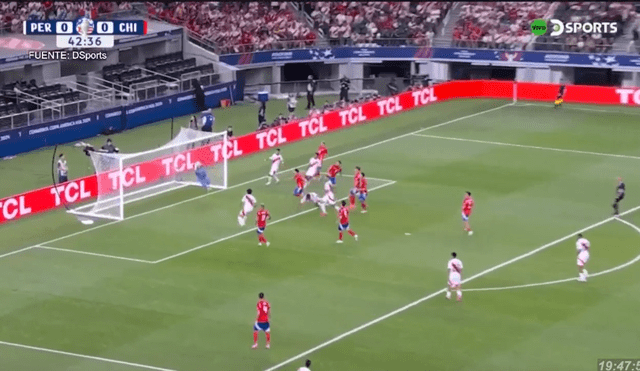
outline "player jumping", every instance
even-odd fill
[[[318,166],[316,176],[314,177],[318,177],[320,176],[320,172],[322,168],[324,158],[327,156],[328,152],[327,148],[324,142],[322,142],[319,146],[317,151],[318,157],[320,161],[320,166]]]
[[[625,185],[621,177],[618,177],[618,185],[616,189],[616,197],[612,206],[614,210],[614,216],[619,216],[619,202],[624,199],[625,193]]]
[[[266,184],[266,185],[270,185],[272,179],[275,179],[276,183],[280,182],[277,176],[278,170],[280,165],[284,163],[283,157],[282,157],[280,153],[280,149],[278,148],[274,154],[267,159],[271,161],[271,168],[268,175],[268,180]]]
[[[259,293],[259,300],[257,304],[257,317],[256,321],[254,325],[254,331],[253,333],[254,343],[252,347],[254,349],[258,347],[258,335],[259,331],[264,331],[266,339],[266,348],[270,348],[270,326],[269,322],[270,316],[270,305],[268,301],[264,297],[264,293]]]
[[[269,212],[262,203],[256,215],[256,222],[259,244],[257,245],[262,246],[263,243],[265,243],[267,247],[271,244],[267,241],[264,235],[264,231],[266,228],[266,221],[271,219],[271,216]]]
[[[366,199],[368,195],[368,191],[367,186],[368,186],[368,182],[365,176],[365,173],[361,173],[361,176],[358,191],[358,198],[361,203],[362,210],[361,213],[365,213],[367,212],[367,208]]]
[[[238,224],[243,227],[246,223],[247,215],[253,210],[256,203],[256,199],[252,194],[252,189],[247,189],[246,193],[241,200],[243,207],[238,216]]]
[[[457,258],[457,254],[454,252],[451,253],[452,259],[448,263],[447,268],[449,273],[448,286],[446,293],[446,298],[449,299],[451,298],[451,291],[456,290],[457,296],[457,301],[462,301],[461,281],[461,277],[463,266],[461,261]]]
[[[589,259],[590,243],[582,234],[578,234],[576,243],[577,255],[577,264],[579,276],[578,281],[583,282],[587,282],[588,273],[585,267]]]
[[[294,190],[294,196],[299,197],[303,194],[304,189],[306,185],[306,181],[304,175],[303,177],[300,173],[298,169],[294,169],[294,179],[296,182],[296,187]]]
[[[330,182],[334,185],[336,184],[336,176],[339,172],[342,176],[342,172],[341,161],[337,161],[337,162],[331,165],[328,170],[327,175],[328,178]]]
[[[317,175],[321,166],[321,161],[319,155],[320,154],[316,152],[314,157],[311,158],[309,162],[309,166],[307,171],[305,175],[307,182],[308,182]]]
[[[343,232],[346,231],[352,236],[353,236],[356,241],[358,240],[358,235],[354,231],[350,229],[349,222],[349,211],[346,205],[346,201],[343,200],[341,203],[341,206],[338,211],[339,228],[339,239],[336,243],[343,243]]]
[[[349,208],[351,209],[355,208],[356,196],[358,190],[360,186],[361,168],[358,166],[355,167],[354,180],[354,185],[352,189],[350,190],[350,194],[349,198],[350,204]]]
[[[554,104],[554,108],[556,108],[560,107],[563,102],[563,98],[566,90],[566,88],[564,84],[561,84],[559,90],[557,97]]]
[[[198,181],[201,185],[204,188],[208,191],[210,188],[211,183],[210,178],[209,178],[205,168],[202,166],[200,162],[196,162],[195,167],[195,173]]]
[[[473,233],[469,223],[469,218],[472,212],[474,205],[474,201],[471,196],[471,192],[467,191],[464,198],[462,208],[462,219],[464,223],[464,230],[467,231],[470,237]]]

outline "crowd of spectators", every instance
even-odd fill
[[[558,19],[563,22],[591,23],[596,22],[617,22],[617,33],[596,33],[564,34],[557,37],[552,37],[547,34],[538,37],[534,46],[536,50],[552,50],[576,52],[607,52],[611,50],[616,38],[622,35],[627,24],[637,19],[635,3],[609,2],[568,2],[559,4],[553,18]]]
[[[462,5],[459,19],[453,30],[453,45],[462,47],[493,48],[523,50],[532,40],[530,24],[533,20],[544,17],[550,10],[552,3],[548,2],[489,2],[477,3],[471,2]]]
[[[304,23],[296,19],[295,15],[289,10],[286,2],[174,2],[170,3],[155,2],[146,4],[151,15],[174,24],[183,25],[203,39],[216,45],[222,54],[248,52],[258,50],[281,49],[313,45],[316,38],[316,33]]]
[[[332,45],[339,45],[366,44],[370,43],[390,45],[402,45],[406,44],[430,46],[434,37],[451,6],[451,2],[353,2],[326,2],[304,3],[305,10],[313,19],[315,29],[321,29]]]
[[[132,5],[128,2],[54,2],[50,1],[38,2],[17,2],[0,2],[0,30],[7,32],[21,33],[23,29],[23,21],[30,20],[74,20],[84,15],[88,15],[93,19],[97,18],[102,15],[124,10],[132,10]]]

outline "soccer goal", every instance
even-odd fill
[[[91,224],[94,219],[124,220],[125,205],[135,201],[146,199],[163,193],[193,185],[202,187],[195,174],[195,168],[198,163],[204,167],[210,180],[209,188],[227,189],[227,158],[223,154],[227,145],[227,132],[209,133],[182,127],[180,133],[164,146],[144,152],[127,154],[117,153],[89,152],[95,169],[97,185],[97,200],[93,203],[81,206],[69,211],[85,224]]]

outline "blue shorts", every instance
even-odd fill
[[[339,231],[345,231],[349,229],[349,223],[345,224],[340,224],[338,228]]]
[[[336,185],[336,178],[334,177],[328,177],[329,181],[334,185]]]
[[[358,198],[359,198],[360,201],[363,202],[366,200],[368,193],[360,193]]]
[[[270,326],[269,322],[255,322],[254,325],[254,331],[260,331],[269,332],[270,330]]]
[[[352,195],[356,195],[358,193],[356,188],[355,187],[350,189],[350,194]]]
[[[467,215],[463,213],[462,214],[462,219],[465,223],[466,222],[469,220],[469,215]]]
[[[302,188],[298,187],[296,187],[293,192],[294,196],[300,196],[302,194],[303,190]]]
[[[258,227],[257,230],[257,234],[263,234],[265,229],[267,228],[265,227]]]

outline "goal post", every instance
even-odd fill
[[[117,153],[89,152],[94,166],[97,194],[95,202],[68,211],[76,215],[81,221],[99,219],[124,220],[125,205],[130,203],[189,186],[202,186],[195,173],[197,163],[203,167],[210,181],[207,188],[226,189],[228,185],[228,162],[225,149],[228,148],[227,132],[209,133],[182,127],[176,137],[161,147],[138,153]]]

